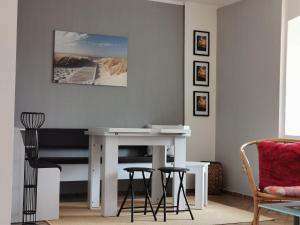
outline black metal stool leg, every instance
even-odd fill
[[[148,214],[147,213],[147,209],[148,207],[147,202],[147,198],[145,194],[144,207],[144,215]]]
[[[131,222],[134,222],[134,192],[132,182],[134,174],[134,172],[132,172],[130,176],[132,177],[130,177],[131,181]]]
[[[144,209],[144,215],[148,214],[147,213],[147,189],[148,191],[147,187],[148,188],[146,183],[144,171],[142,171],[143,181],[145,190],[145,194]]]
[[[164,222],[166,222],[166,213],[168,212],[172,212],[177,214],[182,211],[189,211],[192,220],[194,220],[194,216],[193,215],[187,199],[186,193],[183,184],[184,177],[185,173],[189,170],[187,168],[177,167],[162,167],[157,170],[160,170],[161,174],[162,186],[163,190],[163,194],[158,204],[157,208],[155,212],[155,216],[157,214],[162,205],[162,201],[165,201],[163,202],[164,214]],[[179,176],[179,185],[177,195],[177,205],[173,204],[172,206],[167,206],[167,187],[170,179],[171,173],[173,173],[175,178],[177,172]],[[181,190],[188,209],[184,209],[180,210],[180,200]],[[164,181],[164,174],[168,174],[168,176],[165,182]],[[166,208],[172,208],[172,210],[166,210]]]
[[[155,216],[157,214],[159,210],[164,197],[163,194],[159,202],[155,212]]]
[[[164,201],[163,199],[164,203],[164,222],[166,222],[166,187],[167,186],[163,185],[163,195]],[[164,183],[164,177],[162,172],[161,175],[162,183]]]
[[[161,196],[163,197],[161,197],[155,212],[155,214],[156,216],[159,210],[164,197],[164,195]],[[162,182],[162,189],[164,189],[164,182]],[[162,173],[161,171],[161,175],[162,177]]]
[[[149,192],[149,186],[152,176],[152,171],[150,174],[148,185],[146,182],[145,176],[143,171],[142,176],[143,174],[143,178],[145,189],[146,195],[145,193],[146,198],[146,202],[147,204],[147,200],[148,200],[153,216],[155,220],[156,222],[157,220],[154,210],[153,209],[153,208],[150,197]],[[147,205],[146,203],[145,205],[144,214],[147,214],[145,213],[147,210]]]
[[[129,176],[129,183],[126,195],[122,203],[117,215],[118,216],[120,215],[123,209],[129,209],[131,214],[131,222],[134,222],[134,214],[137,213],[143,213],[146,215],[150,210],[148,210],[148,203],[150,206],[152,214],[156,222],[157,219],[153,209],[153,205],[152,205],[149,192],[150,188],[149,187],[151,182],[152,176],[154,170],[150,168],[144,167],[129,167],[124,169],[124,170],[128,172]],[[145,195],[144,206],[135,206],[135,196],[133,184],[134,173],[136,172],[141,172],[142,174],[143,182],[145,190]],[[124,207],[125,204],[129,196],[129,193],[131,198],[131,203],[129,207]],[[150,173],[149,179],[148,183],[145,176],[145,172]],[[144,209],[142,210],[134,210],[136,209]]]
[[[181,191],[180,185],[178,191],[177,195],[177,199],[176,210],[176,214],[180,213],[179,212],[179,208],[180,196],[180,189]],[[175,172],[173,176],[177,175],[176,174]],[[180,176],[179,177],[180,179]]]
[[[168,173],[168,176],[166,180],[166,184],[164,184],[164,181],[163,172],[161,172],[162,181],[162,185],[163,193],[165,192],[164,191],[168,185],[170,179],[171,173]],[[161,204],[164,199],[164,195],[165,194],[163,194],[159,202],[155,212],[155,214],[156,216],[161,206]]]
[[[127,191],[124,199],[122,203],[118,212],[117,216],[118,218],[120,214],[123,209],[125,203],[128,197],[130,190],[131,192],[132,181],[131,177],[131,173],[129,173],[129,183]]]
[[[159,202],[155,212],[155,216],[157,214],[160,208],[162,202],[164,198],[164,196],[163,194]],[[163,178],[162,179],[162,188],[164,191],[164,185]],[[163,173],[161,171],[161,176],[163,177]]]
[[[179,190],[180,192],[180,188],[182,190],[184,198],[190,214],[192,219],[193,221],[194,219],[194,218],[188,202],[184,189],[183,184],[184,174],[186,173],[182,172],[182,173],[179,172],[180,181],[180,185]]]

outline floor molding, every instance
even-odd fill
[[[232,192],[227,190],[223,190],[223,193],[226,194],[239,197],[252,200],[254,198],[251,196],[247,195],[236,192]]]

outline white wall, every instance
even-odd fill
[[[225,185],[225,189],[229,191],[245,194],[250,194],[249,184],[245,175],[242,170],[239,149],[242,144],[251,140],[274,137],[278,137],[279,123],[279,100],[281,45],[281,20],[282,0],[245,0],[218,10],[218,50],[217,99],[216,157],[216,160],[222,162],[224,169]],[[249,160],[253,163],[254,168],[258,168],[257,155],[249,154]]]
[[[49,1],[31,0],[20,0],[18,14],[18,42],[16,80],[16,108],[15,123],[16,127],[22,127],[19,117],[22,111],[43,111],[46,115],[46,120],[43,127],[70,128],[107,127],[141,127],[147,124],[183,124],[183,104],[184,100],[183,85],[183,45],[184,15],[183,6],[158,3],[144,0],[90,0],[88,5],[85,0],[53,0]],[[55,84],[51,82],[52,72],[53,34],[54,29],[70,31],[79,31],[94,34],[108,34],[128,37],[128,88],[106,86],[72,85]]]
[[[287,21],[299,16],[300,16],[300,1],[298,0],[283,0],[283,4],[285,5],[285,21]]]
[[[0,39],[0,61],[1,65],[0,78],[0,103],[1,107],[0,118],[0,149],[1,153],[0,162],[0,201],[1,199],[0,208],[0,225],[6,225],[10,224],[11,208],[11,190],[12,186],[11,182],[12,170],[13,139],[14,112],[15,92],[15,78],[16,56],[16,43],[17,21],[17,0],[1,0],[0,15],[0,28],[1,32]]]
[[[187,160],[194,161],[215,160],[215,140],[216,106],[216,54],[217,22],[217,7],[212,5],[200,4],[192,2],[185,2],[185,60],[184,64],[185,66],[184,74],[185,90],[185,124],[191,126],[192,134],[191,138],[189,138],[187,145]],[[193,91],[208,91],[210,94],[210,117],[193,117]],[[209,57],[193,55],[193,30],[210,31],[210,55]],[[209,87],[193,86],[193,60],[200,61],[210,61],[210,68]]]

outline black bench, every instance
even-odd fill
[[[40,158],[49,162],[56,164],[88,164],[88,155],[89,137],[83,133],[88,129],[66,129],[48,128],[44,128],[39,130],[39,144]],[[148,146],[119,146],[119,152],[118,163],[152,163],[152,156],[147,155]],[[167,158],[167,162],[173,162],[175,157],[168,156]]]

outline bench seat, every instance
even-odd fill
[[[56,164],[88,164],[88,158],[86,157],[43,157],[39,159]],[[150,156],[127,156],[125,157],[119,157],[118,159],[118,163],[122,164],[123,163],[152,163],[152,157]],[[170,156],[167,157],[167,162],[172,162],[174,161],[174,157]]]

